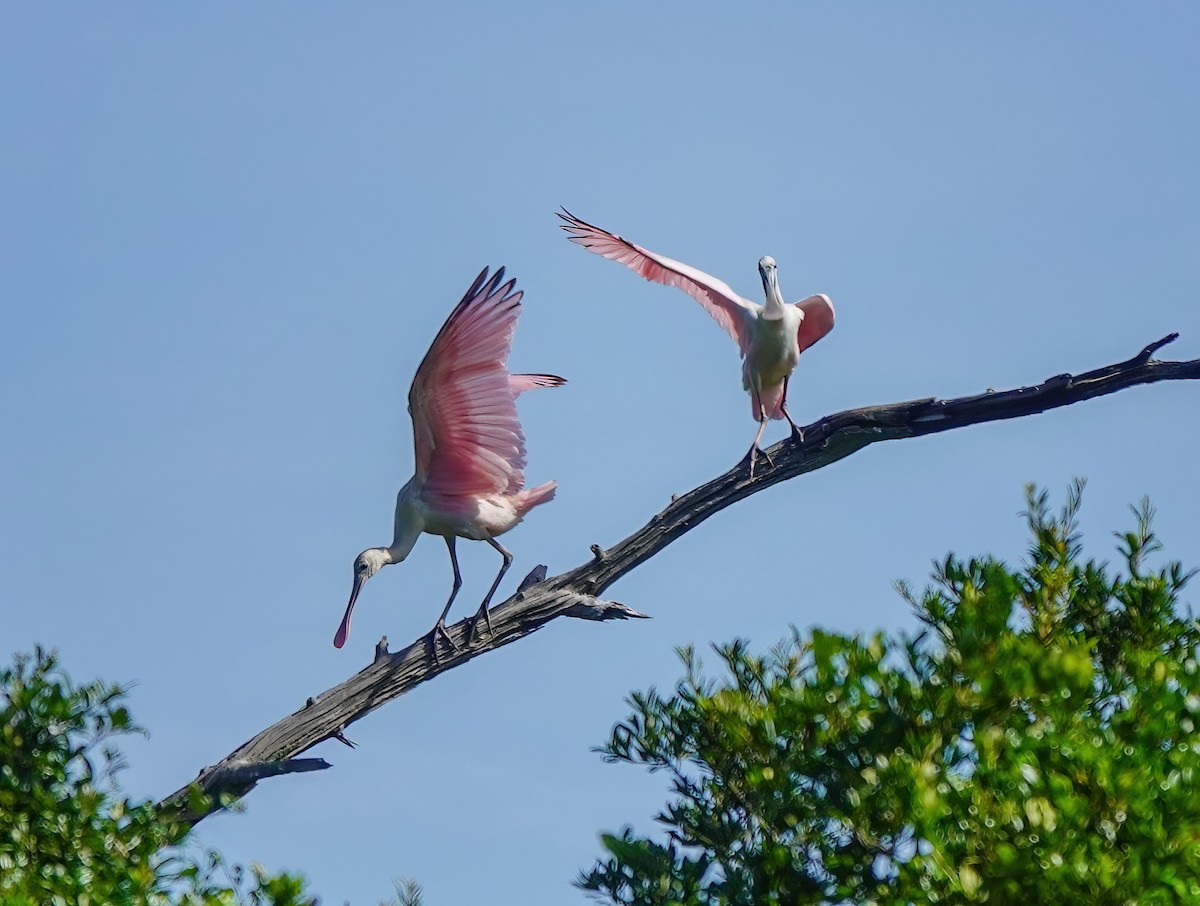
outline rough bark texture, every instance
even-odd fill
[[[593,545],[591,561],[547,579],[544,566],[534,570],[514,595],[490,610],[493,632],[468,643],[468,619],[449,627],[449,634],[460,649],[453,653],[443,644],[436,659],[425,637],[391,654],[385,637],[377,647],[373,662],[342,683],[311,698],[300,709],[257,734],[216,765],[203,769],[195,781],[163,800],[162,806],[180,809],[188,821],[197,822],[232,799],[247,794],[262,777],[329,767],[322,759],[294,757],[320,742],[332,738],[354,746],[343,734],[346,727],[423,682],[476,657],[530,635],[555,618],[564,616],[595,620],[625,619],[646,616],[627,606],[598,598],[613,583],[711,516],[735,502],[795,476],[824,467],[874,443],[930,434],[990,421],[1027,416],[1142,384],[1200,378],[1200,359],[1183,362],[1153,360],[1152,354],[1178,336],[1173,334],[1149,345],[1129,360],[1078,375],[1060,374],[1030,387],[945,400],[931,398],[845,411],[828,416],[805,428],[803,441],[791,437],[768,449],[773,467],[760,458],[752,481],[744,464],[677,498],[641,528],[606,551]],[[207,794],[210,800],[201,804],[197,791]]]

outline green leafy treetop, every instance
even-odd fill
[[[122,904],[221,906],[312,906],[316,901],[305,893],[303,880],[288,874],[269,875],[256,867],[244,883],[240,869],[226,866],[215,851],[193,856],[186,847],[188,830],[148,802],[135,803],[118,792],[115,780],[122,765],[116,742],[123,734],[139,732],[123,703],[123,689],[97,682],[77,687],[59,668],[54,654],[38,648],[33,655],[18,655],[12,667],[0,670],[0,902],[6,906],[118,906]]]
[[[764,657],[753,656],[742,641],[718,649],[725,668],[718,678],[706,675],[691,650],[680,651],[687,673],[670,697],[651,691],[631,697],[632,714],[614,730],[605,757],[664,771],[672,778],[672,798],[658,818],[667,834],[655,840],[626,831],[602,838],[610,856],[577,881],[606,902],[642,906],[710,904],[899,903],[1143,904],[1200,902],[1200,683],[1197,622],[1180,611],[1178,594],[1189,577],[1177,562],[1153,572],[1144,562],[1158,547],[1147,502],[1136,510],[1136,529],[1118,536],[1125,574],[1083,558],[1076,519],[1082,485],[1075,485],[1061,514],[1051,515],[1045,494],[1028,493],[1027,521],[1033,537],[1027,560],[1016,569],[992,558],[944,560],[922,596],[901,588],[925,628],[918,636],[797,634]]]

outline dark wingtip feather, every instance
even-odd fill
[[[569,225],[565,226],[561,225],[564,229],[584,230],[589,229],[598,229],[575,215],[564,207],[562,207],[562,213],[556,214]]]
[[[485,295],[490,296],[494,294],[498,286],[502,283],[505,273],[505,267],[501,266],[496,271],[488,283]]]
[[[463,299],[467,299],[473,296],[487,280],[489,271],[489,266],[485,266],[476,277]]]
[[[501,297],[504,301],[509,301],[513,293],[515,292],[516,278],[510,278],[499,290]],[[519,298],[515,301],[519,302]]]

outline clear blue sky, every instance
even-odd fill
[[[366,662],[380,634],[403,644],[431,626],[450,583],[444,547],[433,537],[366,587],[348,648],[331,647],[358,550],[390,541],[391,501],[413,465],[404,395],[418,361],[444,318],[481,266],[506,264],[527,294],[511,366],[567,375],[569,386],[523,397],[532,482],[559,479],[560,497],[507,537],[518,577],[539,561],[559,572],[635,529],[670,498],[728,468],[753,436],[733,345],[693,301],[568,244],[554,224],[558,204],[758,297],[757,257],[776,257],[786,297],[828,292],[838,307],[837,329],[801,361],[791,407],[802,422],[846,407],[1007,387],[1117,361],[1172,330],[1183,334],[1163,355],[1200,357],[1200,7],[1190,3],[924,4],[262,4],[6,5],[0,13],[0,582],[3,652],[56,645],[73,675],[135,682],[132,706],[152,737],[131,747],[130,790],[157,797]],[[570,880],[599,854],[597,833],[632,822],[645,830],[665,797],[663,781],[595,756],[631,689],[677,678],[673,646],[746,636],[765,647],[795,624],[851,631],[912,625],[891,581],[922,578],[945,551],[1020,556],[1022,484],[1033,480],[1060,493],[1074,475],[1089,478],[1083,522],[1100,556],[1140,495],[1152,496],[1169,553],[1200,565],[1200,385],[1145,387],[1037,417],[876,447],[726,510],[617,585],[610,593],[656,618],[617,626],[566,621],[437,679],[352,727],[359,749],[322,745],[333,771],[264,783],[241,814],[205,821],[201,837],[235,860],[305,870],[326,904],[374,904],[401,873],[425,885],[428,903],[577,904]],[[487,546],[466,544],[461,617],[472,610],[497,566]]]

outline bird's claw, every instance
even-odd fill
[[[454,653],[458,653],[462,650],[449,635],[443,620],[439,621],[427,636],[433,660],[436,664],[439,660],[438,653],[438,642],[439,638],[443,639]]]
[[[748,462],[749,470],[749,479],[753,481],[755,473],[755,466],[757,458],[760,454],[764,458],[769,466],[773,469],[775,464],[768,452],[756,445],[752,447],[743,461]]]
[[[483,619],[487,627],[489,636],[494,638],[495,634],[490,619],[490,613],[488,607],[488,603],[485,601],[472,619],[467,632],[467,644],[472,645],[475,639],[478,625],[481,618]]]
[[[804,435],[803,430],[793,423],[791,429],[791,435],[796,443],[804,443]]]

